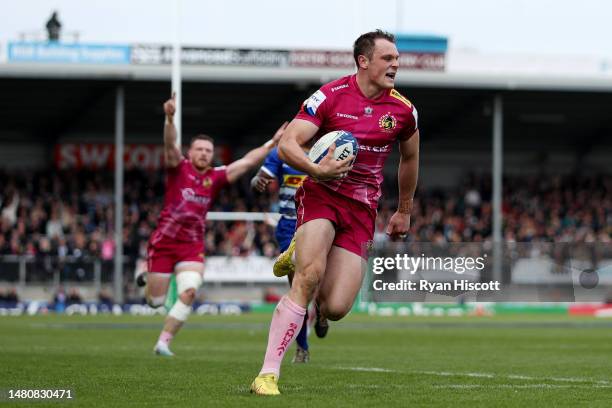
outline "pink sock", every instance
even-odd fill
[[[173,334],[165,331],[162,331],[159,337],[158,341],[166,344],[169,345],[173,337]]]
[[[280,372],[280,367],[285,353],[299,332],[303,323],[305,313],[306,309],[296,304],[287,296],[283,296],[279,302],[274,312],[270,327],[267,349],[263,365],[260,374],[265,374],[272,373],[278,376]]]

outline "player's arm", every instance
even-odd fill
[[[328,153],[318,164],[312,163],[304,153],[304,148],[311,139],[315,136],[319,129],[319,127],[309,121],[301,119],[294,119],[287,128],[278,148],[279,156],[283,161],[292,167],[305,173],[318,180],[326,180],[342,178],[350,171],[351,167],[352,155],[346,159],[341,161],[334,160],[333,155],[335,148],[335,143],[328,149]]]
[[[182,155],[177,145],[177,131],[174,122],[174,115],[176,111],[176,95],[174,92],[172,96],[173,97],[164,103],[163,107],[165,114],[164,137],[164,152],[165,166],[169,168],[173,168],[178,166],[182,158]]]
[[[398,170],[398,181],[399,195],[398,208],[391,218],[387,227],[386,233],[393,238],[402,238],[408,233],[410,226],[410,216],[413,205],[413,199],[417,184],[418,176],[419,150],[419,131],[417,130],[410,138],[399,143],[400,151],[400,162]]]
[[[283,134],[287,126],[287,122],[284,122],[274,135],[273,138],[268,141],[263,145],[250,151],[242,158],[228,165],[226,171],[228,183],[232,183],[234,182],[245,173],[261,164],[269,152],[277,145]]]
[[[275,177],[267,173],[263,170],[259,170],[256,176],[253,177],[251,181],[251,188],[256,191],[261,193],[265,192],[267,186]]]

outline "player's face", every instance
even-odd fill
[[[369,80],[378,86],[383,89],[389,89],[393,88],[396,74],[399,67],[399,54],[395,45],[391,42],[384,39],[376,39],[372,57],[369,62],[367,71]]]
[[[204,170],[211,165],[214,151],[214,145],[210,141],[206,140],[195,140],[192,144],[188,152],[190,160],[194,167],[200,171]]]

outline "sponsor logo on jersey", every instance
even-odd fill
[[[306,100],[304,101],[303,106],[304,111],[311,116],[315,116],[318,108],[321,104],[326,99],[326,95],[320,90],[318,90]]]
[[[380,117],[379,122],[379,126],[382,130],[386,132],[390,132],[395,129],[397,125],[397,121],[395,117],[390,113],[392,112],[388,112]]]
[[[363,151],[367,151],[383,153],[388,152],[391,150],[391,145],[379,146],[370,146],[362,144],[359,145],[359,150]]]
[[[334,92],[341,89],[348,88],[349,86],[348,84],[345,84],[341,85],[334,87],[331,88],[331,91]]]
[[[306,177],[306,175],[284,175],[283,180],[283,185],[287,187],[297,188],[300,187]]]
[[[182,197],[185,201],[196,203],[204,206],[208,205],[210,201],[209,197],[200,196],[196,195],[193,189],[189,188],[184,188],[186,189],[181,189],[181,193]]]
[[[342,113],[338,113],[337,111],[336,115],[337,117],[341,117],[351,119],[357,120],[358,118],[358,117],[353,115]]]
[[[413,107],[412,106],[411,102],[397,91],[398,90],[392,89],[390,93],[390,96],[394,98],[399,100],[409,107]]]
[[[364,112],[365,116],[371,116],[373,112],[373,108],[369,106],[368,106],[364,108]]]
[[[210,188],[212,185],[212,181],[210,177],[205,177],[202,182],[202,186],[205,188]]]

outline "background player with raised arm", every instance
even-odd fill
[[[296,170],[284,162],[279,158],[277,148],[274,148],[267,156],[264,163],[257,174],[251,181],[252,188],[261,193],[265,192],[269,184],[272,180],[277,179],[279,184],[279,212],[281,216],[276,228],[276,238],[280,248],[281,252],[286,251],[291,243],[294,236],[296,224],[296,217],[295,194],[297,190],[301,185],[306,176],[303,172]],[[296,338],[297,347],[295,355],[293,359],[293,363],[305,363],[309,361],[309,347],[307,339],[308,319],[308,311],[304,318],[304,323]],[[287,275],[291,285],[293,278],[292,272]]]
[[[399,64],[399,55],[392,35],[379,30],[361,35],[354,43],[354,56],[357,67],[357,73],[326,84],[305,101],[300,111],[287,128],[278,148],[280,158],[293,167],[309,174],[296,195],[298,205],[295,253],[296,267],[293,283],[288,294],[281,299],[272,317],[267,348],[262,369],[251,385],[251,392],[262,395],[279,395],[277,383],[283,357],[302,323],[306,307],[317,291],[316,303],[322,316],[331,320],[339,320],[348,313],[361,286],[363,275],[361,265],[367,243],[373,239],[376,210],[381,192],[384,163],[395,143],[399,143],[400,161],[398,172],[399,201],[397,210],[390,219],[386,233],[393,237],[401,237],[408,233],[413,199],[417,181],[419,138],[416,110],[412,103],[393,88]],[[359,142],[359,152],[351,168],[352,156],[342,161],[333,160],[333,147],[318,165],[304,156],[302,147],[312,140],[334,130],[350,131]],[[281,258],[291,259],[290,249]]]
[[[196,293],[202,282],[204,269],[204,235],[206,215],[219,191],[226,184],[235,182],[243,174],[259,165],[273,147],[277,144],[287,125],[283,124],[271,139],[262,146],[250,151],[242,158],[226,166],[212,168],[214,141],[210,136],[198,135],[192,138],[187,156],[183,156],[176,144],[176,130],[173,120],[176,108],[174,96],[163,105],[166,118],[164,129],[164,144],[166,175],[166,189],[163,208],[159,216],[157,228],[150,237],[148,248],[148,271],[145,291],[147,302],[153,307],[163,306],[166,295],[170,276],[176,273],[176,280],[178,299],[169,311],[154,351],[158,354],[170,356],[174,354],[169,349],[170,343],[190,314]]]

